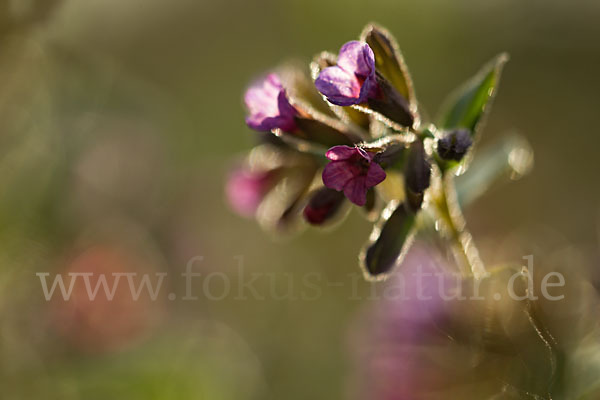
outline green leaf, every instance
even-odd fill
[[[385,29],[374,24],[368,24],[361,34],[360,39],[368,44],[374,52],[377,71],[382,74],[409,103],[412,112],[415,112],[417,107],[414,92],[412,80],[405,62],[398,45],[393,36]]]
[[[505,137],[500,141],[493,144],[485,149],[474,158],[471,168],[463,175],[457,177],[455,181],[458,200],[461,206],[465,207],[472,203],[484,193],[495,183],[502,180],[516,180],[527,174],[531,170],[534,158],[532,149],[527,141],[522,137],[515,134],[512,134]]]
[[[403,203],[392,202],[382,213],[382,218],[376,226],[371,234],[370,240],[362,251],[360,257],[361,264],[367,278],[376,280],[385,279],[394,266],[400,263],[410,246],[415,224],[415,214],[409,213],[406,209]]]
[[[454,92],[444,101],[438,122],[438,128],[448,129],[465,128],[470,130],[472,135],[475,136],[480,128],[481,122],[495,94],[503,66],[508,60],[508,56],[505,52],[496,57],[482,68],[477,74]]]

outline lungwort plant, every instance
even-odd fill
[[[255,216],[264,227],[281,232],[293,229],[301,219],[314,226],[327,226],[342,219],[351,207],[360,208],[368,219],[375,222],[373,230],[358,258],[367,279],[383,279],[401,262],[417,231],[435,231],[450,248],[462,273],[477,279],[486,275],[485,269],[466,226],[460,207],[473,199],[496,178],[507,171],[517,175],[524,173],[531,160],[531,154],[523,140],[512,137],[472,163],[474,149],[498,86],[503,66],[508,58],[505,54],[498,55],[448,97],[434,122],[425,121],[417,100],[408,68],[395,40],[385,29],[371,24],[364,29],[358,40],[344,44],[337,55],[325,51],[317,55],[310,65],[311,76],[300,67],[288,64],[276,69],[247,89],[244,99],[248,111],[247,126],[259,132],[257,145],[231,174],[226,188],[229,201],[235,210],[246,216]],[[455,177],[464,174],[470,166],[474,169],[455,183]]]

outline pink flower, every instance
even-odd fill
[[[273,129],[278,128],[286,132],[291,132],[296,130],[295,116],[297,115],[297,110],[290,104],[285,91],[278,76],[272,73],[262,80],[251,86],[245,93],[244,100],[249,112],[246,122],[250,128],[260,131],[269,131]]]
[[[246,168],[240,167],[231,172],[226,185],[226,196],[229,203],[233,210],[242,216],[248,217],[252,217],[255,213],[266,194],[272,186],[274,179],[273,171],[261,171],[259,172],[251,171]]]
[[[375,59],[373,51],[366,43],[357,41],[352,41],[343,45],[339,53],[337,65],[326,68],[321,72],[315,82],[317,88],[331,103],[342,106],[346,106],[364,103],[367,99],[377,88],[377,84],[375,74]]]
[[[367,190],[382,182],[386,177],[386,173],[380,165],[373,161],[373,154],[359,147],[339,146],[335,146],[328,150],[326,156],[331,162],[324,168],[322,176],[323,181],[326,187],[339,191],[343,191],[345,196],[352,202],[357,205],[361,206],[365,205]]]

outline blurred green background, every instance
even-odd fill
[[[526,137],[535,151],[535,168],[526,179],[491,190],[465,213],[485,260],[517,260],[526,254],[505,250],[499,243],[518,236],[524,251],[543,252],[558,244],[575,248],[590,265],[597,265],[600,212],[598,108],[600,57],[600,4],[596,1],[431,1],[288,0],[284,1],[198,0],[4,0],[0,1],[0,383],[3,399],[92,399],[291,399],[344,398],[352,357],[347,348],[348,329],[364,301],[348,300],[355,290],[368,295],[369,283],[324,288],[315,301],[260,299],[212,301],[202,294],[202,278],[194,286],[197,301],[165,300],[130,303],[118,296],[115,302],[45,302],[36,272],[101,271],[168,272],[167,292],[185,293],[181,275],[191,257],[204,256],[195,268],[204,275],[218,270],[234,281],[241,271],[236,256],[243,256],[243,273],[269,273],[256,285],[261,292],[275,287],[285,292],[289,279],[297,283],[306,273],[321,272],[327,282],[349,281],[359,272],[355,256],[372,228],[355,212],[341,229],[325,233],[309,229],[292,240],[275,240],[256,225],[233,214],[224,200],[223,186],[230,164],[253,144],[256,135],[245,126],[241,96],[250,81],[288,58],[307,62],[321,50],[336,51],[343,42],[356,38],[366,22],[376,21],[396,35],[412,73],[418,98],[428,115],[433,115],[446,94],[501,50],[511,54],[481,145],[485,145],[514,130]]]

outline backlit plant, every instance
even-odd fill
[[[288,65],[275,69],[248,89],[244,98],[248,112],[247,125],[258,132],[259,143],[232,173],[227,185],[228,199],[235,210],[246,216],[255,216],[264,227],[278,231],[292,230],[302,217],[309,225],[324,226],[340,220],[352,206],[362,209],[366,217],[376,222],[368,241],[358,256],[367,279],[382,279],[401,262],[417,231],[435,231],[452,251],[457,264],[464,276],[483,277],[487,272],[464,222],[460,207],[474,198],[499,175],[509,171],[516,175],[524,174],[531,163],[532,155],[525,143],[512,137],[471,164],[474,144],[480,136],[484,120],[495,94],[503,66],[508,58],[505,54],[498,55],[448,97],[434,121],[424,121],[409,72],[395,39],[384,29],[372,24],[365,28],[357,41],[349,41],[341,47],[338,55],[327,52],[319,53],[310,64],[311,79],[300,67]],[[466,172],[469,166],[473,169],[456,184],[455,177]]]

